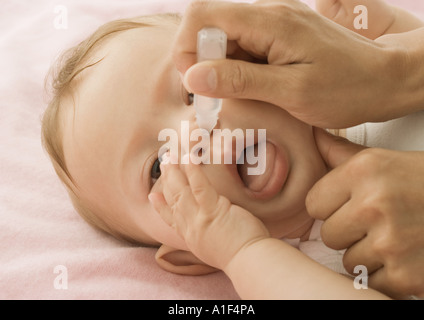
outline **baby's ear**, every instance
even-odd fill
[[[191,252],[177,249],[164,245],[162,245],[158,250],[155,256],[156,261],[160,267],[169,272],[185,275],[204,275],[219,271],[219,270],[208,265],[204,263],[192,254]]]

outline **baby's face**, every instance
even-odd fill
[[[195,121],[195,110],[188,102],[190,98],[182,85],[181,79],[171,59],[171,46],[177,29],[173,23],[160,26],[141,28],[127,31],[108,41],[97,53],[94,62],[104,57],[101,62],[85,71],[79,83],[74,102],[69,99],[63,123],[65,158],[69,170],[79,188],[79,195],[91,205],[93,211],[101,215],[101,219],[117,231],[139,241],[153,245],[164,244],[178,249],[187,250],[184,241],[168,226],[164,223],[148,201],[148,193],[162,191],[162,184],[158,169],[158,151],[165,143],[157,140],[159,132],[164,129],[173,129],[180,135],[182,121],[189,121],[190,130],[198,128]],[[243,207],[262,220],[274,237],[296,238],[305,234],[312,222],[305,209],[305,196],[314,183],[325,174],[326,168],[316,148],[311,127],[295,119],[278,107],[258,101],[238,100],[224,100],[218,123],[220,129],[240,130],[254,129],[257,135],[258,129],[266,129],[267,149],[266,169],[263,176],[242,178],[237,169],[237,164],[202,164],[202,169],[216,189],[233,203]],[[75,102],[75,109],[71,106]]]

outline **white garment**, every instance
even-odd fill
[[[343,255],[346,250],[334,250],[327,247],[323,242],[321,238],[321,227],[324,221],[316,220],[313,225],[311,231],[308,241],[300,241],[300,239],[282,239],[286,242],[294,247],[298,248],[302,252],[317,262],[338,273],[348,275],[348,274],[343,265]]]
[[[345,269],[343,265],[343,256],[346,250],[335,250],[330,248],[325,245],[321,238],[321,228],[323,221],[316,220],[312,228],[310,236],[308,241],[300,242],[299,245],[299,249],[304,253],[314,260],[321,264],[338,273],[348,275],[348,273]]]
[[[401,118],[382,123],[367,123],[347,129],[346,134],[346,138],[355,143],[371,147],[375,147],[403,151],[424,151],[424,112],[419,112]]]

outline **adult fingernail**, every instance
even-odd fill
[[[199,65],[195,65],[189,69],[185,74],[184,79],[184,84],[187,89],[191,92],[206,93],[215,91],[217,84],[217,74],[215,69],[211,67]]]

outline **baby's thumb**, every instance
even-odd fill
[[[344,138],[337,136],[331,134],[325,130],[317,128],[314,128],[314,132],[315,136],[316,144],[321,155],[324,160],[329,168],[333,168],[337,167],[350,158],[362,150],[367,148],[361,145],[355,144]]]
[[[273,103],[277,105],[283,101],[284,87],[281,70],[276,70],[275,66],[251,63],[246,61],[225,59],[201,62],[194,65],[185,73],[184,80],[184,84],[187,90],[192,93],[202,95],[218,98],[233,98],[258,100]]]

